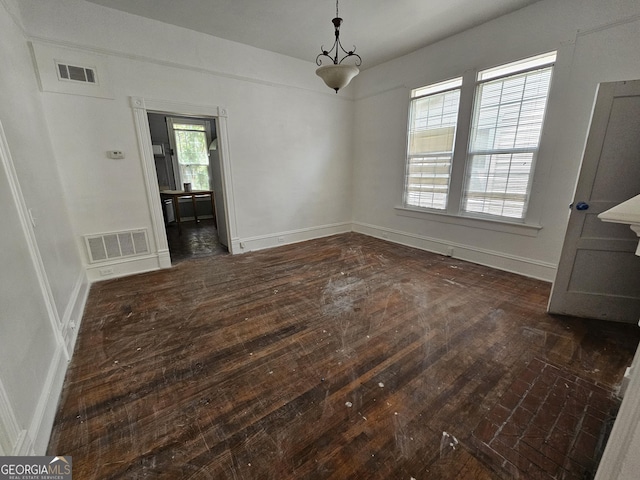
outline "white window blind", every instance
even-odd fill
[[[444,210],[446,208],[448,195],[454,143],[460,98],[461,77],[449,81],[413,90],[409,122],[408,146],[405,197],[405,205]]]
[[[486,214],[521,219],[525,217],[533,169],[539,145],[551,79],[552,66],[547,65],[555,60],[555,54],[536,57],[520,64],[512,64],[482,72],[477,77],[482,80],[477,86],[474,112],[472,122],[463,204],[464,212]],[[510,74],[519,67],[534,69]],[[546,67],[537,68],[546,62]],[[493,78],[501,74],[506,76]]]

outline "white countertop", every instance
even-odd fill
[[[640,225],[640,195],[638,195],[598,215],[601,220],[607,222],[620,223],[634,225]]]

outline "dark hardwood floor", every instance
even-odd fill
[[[166,228],[167,238],[172,264],[173,265],[188,259],[217,255],[228,254],[228,249],[219,243],[218,234],[214,219],[201,219],[198,223],[191,221],[182,222],[180,231],[175,223],[170,223]]]
[[[75,479],[428,479],[591,478],[619,403],[614,393],[640,339],[636,326],[546,315],[545,308],[551,286],[546,283],[351,233],[239,256],[223,255],[186,260],[171,269],[93,284],[65,384],[48,454],[72,455]]]

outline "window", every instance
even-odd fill
[[[410,112],[405,204],[441,210],[446,209],[455,136],[460,98],[461,77],[453,80],[413,90]]]
[[[466,185],[464,196],[464,211],[481,213],[522,219],[525,215],[533,167],[539,144],[551,78],[552,66],[548,64],[556,59],[555,54],[537,58],[547,64],[541,68],[534,59],[480,72],[478,76],[479,80],[476,90],[476,100],[472,122]],[[511,73],[519,67],[528,69],[523,72]]]
[[[407,159],[407,177],[405,189],[405,206],[428,208],[455,215],[491,216],[503,219],[525,221],[536,157],[540,140],[549,91],[553,66],[556,56],[554,52],[478,72],[475,82],[460,82],[457,89],[450,85],[445,93],[437,89],[440,84],[413,90],[409,126],[409,143]],[[469,125],[467,152],[457,152],[454,147],[456,130],[458,124]],[[475,92],[473,105],[460,105],[460,99],[467,88],[474,88]],[[450,137],[439,142],[432,139],[445,129],[449,129]],[[445,104],[447,94],[450,105],[441,109],[442,115],[438,118],[436,113],[438,102]],[[464,168],[454,168],[457,162],[464,162]],[[454,184],[459,186],[456,191],[449,191]],[[430,106],[420,106],[420,101]]]
[[[176,177],[176,186],[179,190],[184,183],[191,183],[192,190],[210,190],[209,146],[210,130],[209,121],[171,118],[168,122],[170,138],[174,152],[174,173]]]

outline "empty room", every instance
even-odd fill
[[[640,465],[640,369],[635,358],[640,335],[640,6],[633,0],[343,1],[119,0],[0,0],[0,192],[4,207],[0,299],[0,468],[11,468],[38,461],[66,466],[79,479],[161,478],[174,479],[633,479]]]

